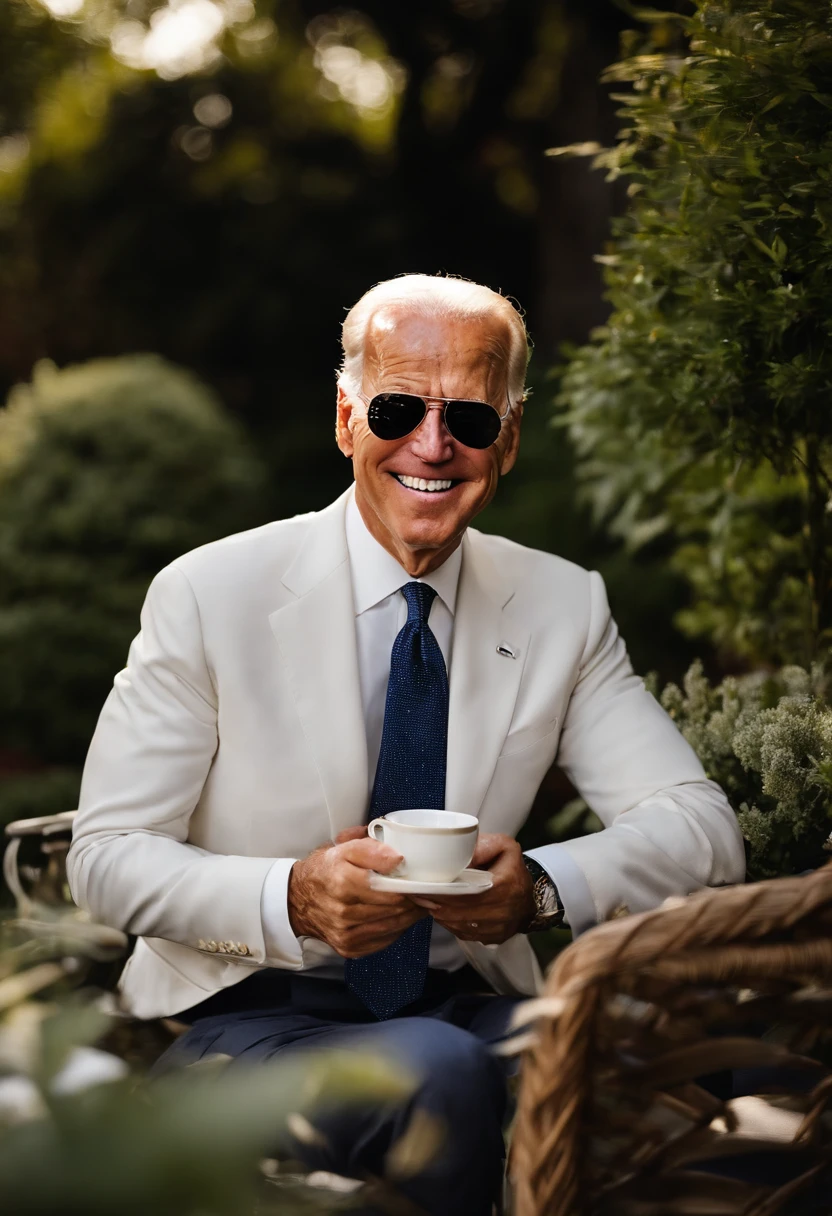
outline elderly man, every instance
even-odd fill
[[[428,1213],[487,1214],[499,1182],[506,1086],[491,1045],[504,1031],[513,998],[534,992],[538,976],[528,932],[564,922],[580,933],[622,905],[636,912],[708,884],[735,883],[743,876],[743,850],[734,815],[681,735],[633,673],[597,573],[469,528],[518,457],[528,345],[522,317],[502,296],[464,280],[407,275],[372,288],[345,318],[336,417],[337,445],[354,466],[354,486],[328,508],[228,538],[178,558],[152,582],[126,669],[117,676],[91,745],[68,869],[73,895],[95,917],[139,936],[122,978],[123,1003],[140,1018],[172,1014],[191,1025],[171,1053],[176,1060],[216,1051],[254,1060],[332,1042],[376,1046],[411,1065],[420,1084],[408,1108],[327,1114],[328,1150],[302,1149],[318,1165],[352,1176],[384,1173],[385,1154],[417,1106],[439,1114],[449,1126],[443,1149],[403,1190]],[[390,873],[401,858],[364,829],[375,814],[416,804],[477,815],[482,830],[474,864],[493,875],[490,890],[463,898],[414,898],[373,888],[370,872]],[[597,835],[522,853],[515,838],[555,757],[607,828]]]

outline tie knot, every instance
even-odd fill
[[[408,622],[417,621],[421,624],[427,621],[433,601],[437,593],[434,588],[424,583],[410,582],[400,588],[408,607]]]

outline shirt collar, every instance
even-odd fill
[[[346,535],[351,571],[355,612],[359,615],[396,592],[407,582],[416,581],[426,583],[436,591],[452,615],[454,614],[462,556],[461,546],[457,547],[441,566],[421,579],[414,580],[400,564],[378,543],[366,526],[352,494],[348,502],[346,512]]]

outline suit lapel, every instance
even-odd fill
[[[463,555],[455,617],[451,668],[446,796],[447,809],[477,815],[484,801],[513,713],[529,645],[530,633],[512,619],[508,606],[514,592],[498,572],[477,533],[467,533],[463,543]],[[500,654],[499,648],[507,649],[514,654]]]
[[[367,749],[359,680],[353,597],[344,522],[349,491],[314,519],[299,553],[282,579],[296,598],[268,618],[287,672],[289,683],[322,784],[333,838],[343,829],[365,821],[368,799]]]

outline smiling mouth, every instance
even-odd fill
[[[449,490],[460,483],[460,479],[428,479],[412,477],[393,473],[392,475],[401,485],[410,490],[431,493],[441,493]]]

